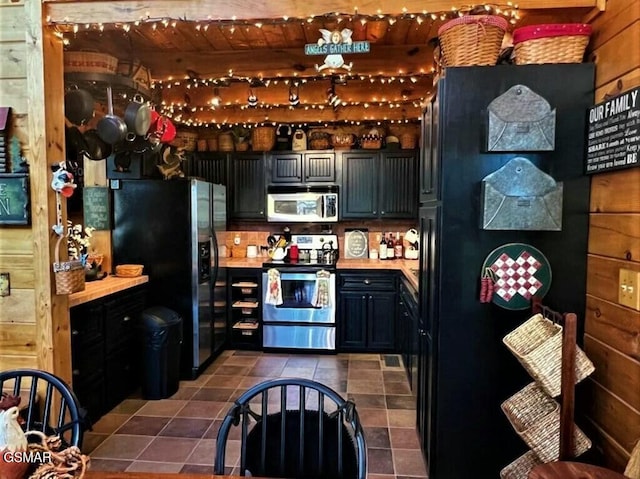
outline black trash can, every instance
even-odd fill
[[[143,358],[142,365],[143,371],[142,394],[145,399],[162,399],[171,396],[178,390],[179,384],[182,335],[182,319],[180,315],[171,309],[161,306],[154,306],[144,310],[141,319],[141,326],[143,342]]]

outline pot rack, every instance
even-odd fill
[[[126,75],[99,73],[79,72],[64,73],[65,86],[75,85],[90,92],[95,101],[106,102],[107,98],[107,87],[111,86],[114,98],[125,98],[130,99],[136,94],[142,95],[145,100],[152,100],[155,92],[142,86]]]

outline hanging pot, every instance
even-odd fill
[[[96,161],[105,160],[112,152],[112,147],[100,137],[96,129],[90,129],[84,132],[84,138],[87,145],[87,152],[90,159]]]
[[[139,136],[145,135],[148,131],[151,124],[151,108],[149,104],[145,102],[141,95],[136,94],[125,110],[124,119],[129,132]]]
[[[113,114],[112,90],[110,86],[107,88],[108,114],[106,115],[98,122],[97,129],[98,134],[102,140],[111,145],[121,142],[126,139],[129,139],[127,131],[127,126],[123,119]],[[132,141],[135,135],[131,135],[130,138]]]
[[[75,85],[65,94],[64,101],[65,117],[72,123],[75,125],[83,125],[89,121],[94,115],[94,100],[92,96],[88,91],[80,89]]]

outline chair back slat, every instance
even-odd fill
[[[0,371],[0,390],[7,381],[13,381],[13,395],[20,395],[21,388],[24,382],[30,381],[27,403],[21,413],[25,421],[22,427],[26,430],[36,430],[48,435],[58,435],[62,441],[63,447],[74,446],[81,447],[85,429],[88,425],[85,421],[84,414],[75,395],[71,389],[63,380],[51,373],[35,369],[14,369],[16,370]],[[41,394],[44,393],[44,398],[38,394],[39,389]]]
[[[312,380],[297,378],[281,378],[261,383],[251,388],[237,398],[225,417],[219,430],[216,443],[215,474],[225,474],[226,444],[232,427],[241,427],[241,476],[250,473],[254,476],[315,479],[324,477],[366,479],[366,444],[363,431],[353,404],[325,385]],[[269,400],[270,391],[279,392],[280,398],[275,403]],[[329,409],[324,403],[329,399],[337,407]],[[318,393],[317,408],[312,398],[314,393]],[[279,407],[279,411],[270,410],[274,405]],[[252,418],[257,422],[249,428]]]

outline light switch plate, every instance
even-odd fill
[[[640,285],[640,271],[636,271],[624,269],[619,269],[619,290],[618,302],[622,305],[638,310],[640,310],[640,293],[639,289]]]

